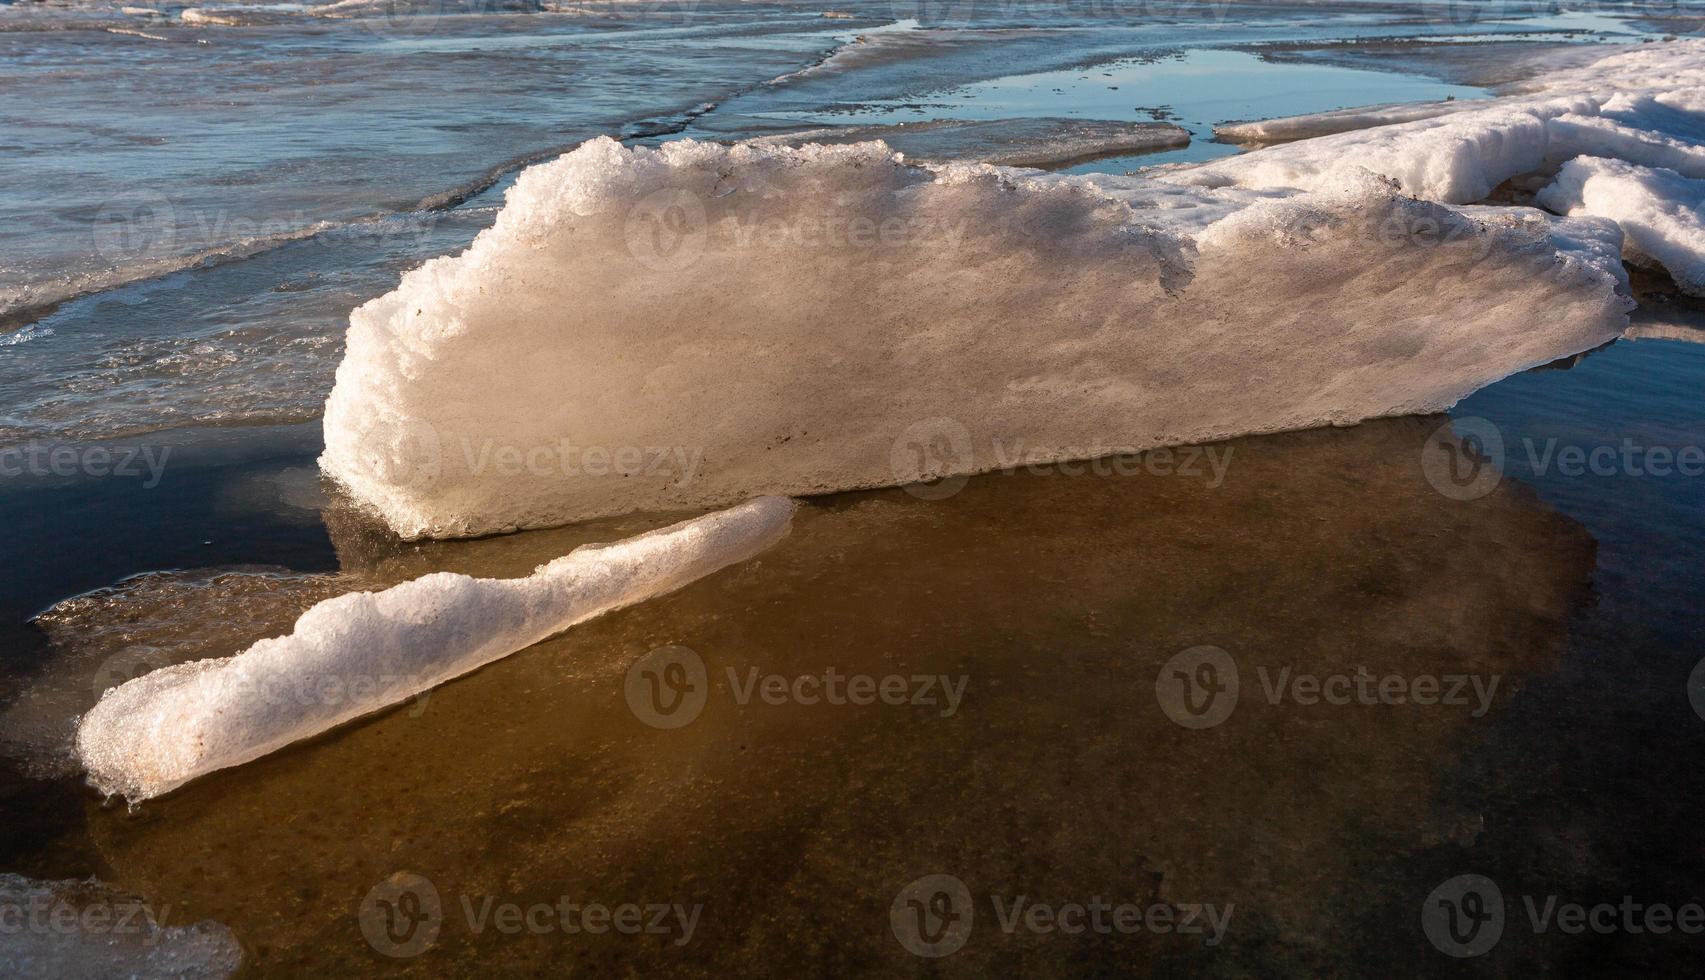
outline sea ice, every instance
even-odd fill
[[[1407,193],[1443,203],[1475,203],[1511,177],[1555,167],[1580,155],[1611,157],[1649,166],[1667,167],[1692,177],[1705,177],[1705,86],[1705,41],[1692,40],[1640,47],[1608,56],[1587,66],[1557,71],[1532,81],[1521,94],[1467,103],[1440,116],[1437,102],[1411,107],[1421,118],[1399,122],[1405,106],[1279,119],[1230,127],[1230,133],[1314,134],[1333,125],[1333,120],[1390,124],[1325,135],[1176,171],[1166,178],[1187,184],[1254,189],[1311,190],[1333,185],[1346,171],[1365,169],[1397,180]]]
[[[612,544],[584,546],[519,580],[479,579],[439,572],[378,592],[357,592],[322,601],[300,616],[291,635],[263,640],[234,656],[163,667],[114,688],[81,720],[76,737],[77,751],[95,787],[136,801],[165,793],[198,776],[243,763],[420,693],[598,615],[678,589],[721,568],[755,556],[787,535],[795,505],[785,498],[768,497]]]
[[[1473,214],[1407,198],[1387,181],[1354,172],[1313,194],[1186,186],[1136,178],[1041,175],[980,165],[906,167],[881,143],[796,148],[676,142],[648,150],[600,139],[521,175],[496,223],[465,252],[408,272],[398,290],[356,309],[326,416],[322,467],[405,538],[468,536],[631,511],[720,504],[762,493],[805,494],[852,489],[1444,408],[1499,377],[1606,342],[1626,326],[1619,235],[1609,222]]]
[[[1661,264],[1685,294],[1705,297],[1705,181],[1686,178],[1672,170],[1647,168],[1616,160],[1585,157],[1573,160],[1562,168],[1555,183],[1540,193],[1538,202],[1559,213],[1600,217],[1615,220],[1625,233],[1625,247],[1634,261]]]
[[[675,142],[650,150],[598,139],[521,175],[497,221],[463,254],[434,260],[405,276],[397,290],[356,309],[326,416],[322,468],[405,538],[477,535],[637,510],[725,503],[757,494],[829,492],[1447,407],[1487,382],[1607,342],[1626,326],[1622,228],[1606,217],[1629,218],[1630,247],[1670,265],[1691,289],[1688,179],[1705,175],[1705,40],[1639,46],[1537,78],[1516,95],[1463,104],[1388,107],[1257,124],[1273,134],[1386,122],[1139,177],[1043,175],[966,163],[911,167],[882,143],[798,147]],[[1641,204],[1613,212],[1585,203],[1560,220],[1537,210],[1475,207],[1513,177],[1540,181],[1582,155],[1677,171],[1675,182],[1640,177]]]

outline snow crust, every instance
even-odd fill
[[[1685,294],[1705,297],[1705,180],[1690,179],[1672,170],[1648,168],[1616,160],[1585,157],[1568,162],[1561,170],[1555,183],[1541,192],[1538,200],[1549,209],[1574,216],[1593,216],[1614,220],[1625,233],[1625,247],[1632,261],[1662,265]]]
[[[584,546],[519,580],[478,579],[450,573],[436,573],[378,592],[354,592],[320,602],[301,616],[290,635],[260,641],[235,656],[163,667],[110,690],[79,724],[76,746],[93,786],[137,801],[165,793],[201,775],[241,764],[413,696],[598,615],[678,589],[717,570],[759,554],[788,534],[795,505],[789,499],[768,497],[616,543]]]
[[[1473,203],[1511,177],[1557,166],[1580,155],[1590,155],[1673,169],[1691,178],[1705,175],[1705,41],[1689,40],[1641,46],[1578,68],[1560,70],[1540,78],[1523,94],[1468,104],[1438,115],[1439,102],[1413,107],[1426,117],[1399,123],[1402,106],[1248,123],[1249,131],[1310,135],[1339,124],[1372,123],[1374,127],[1320,136],[1170,174],[1168,179],[1195,185],[1310,190],[1332,185],[1348,170],[1363,169],[1396,179],[1407,193],[1445,203]]]

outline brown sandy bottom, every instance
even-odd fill
[[[1234,441],[1223,486],[1201,476],[1051,471],[978,477],[939,501],[899,489],[815,499],[801,510],[792,537],[767,555],[662,599],[584,625],[381,715],[146,803],[136,813],[90,798],[85,818],[108,879],[172,909],[173,923],[217,920],[244,944],[246,976],[739,975],[1245,975],[1338,970],[1366,955],[1438,959],[1418,928],[1422,893],[1395,905],[1363,871],[1403,851],[1474,840],[1480,816],[1439,793],[1476,726],[1496,726],[1525,679],[1553,670],[1565,621],[1590,599],[1593,541],[1511,481],[1481,500],[1454,501],[1428,485],[1421,462],[1441,418]],[[352,588],[442,569],[511,577],[571,548],[658,522],[638,518],[476,541],[400,548],[328,512]],[[1470,705],[1270,704],[1259,668],[1270,674],[1481,675],[1502,681],[1485,718]],[[993,901],[1211,904],[1231,914],[1222,944],[1168,932],[1062,934],[1003,928]],[[963,685],[962,703],[856,705],[740,702],[749,674],[820,675],[938,677]],[[1243,692],[1223,724],[1195,730],[1173,722],[1157,702],[1157,677],[1180,650],[1220,646],[1236,662]],[[564,933],[554,912],[511,934],[476,916],[491,904],[552,905],[701,905],[693,934]],[[907,884],[940,873],[964,882],[973,911],[963,949],[934,960],[907,951]],[[639,661],[669,644],[689,647],[705,664],[702,713],[678,728],[654,728],[650,685],[680,680]],[[180,616],[117,629],[125,641],[180,652],[194,629]]]

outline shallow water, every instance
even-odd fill
[[[1417,76],[1316,65],[1276,64],[1247,51],[1198,49],[1129,61],[1113,61],[1088,68],[1005,76],[948,90],[926,92],[907,100],[868,100],[839,110],[828,108],[802,113],[757,113],[765,119],[781,118],[817,124],[878,125],[939,118],[986,120],[1054,115],[1067,105],[1069,114],[1092,119],[1171,122],[1190,131],[1193,140],[1188,147],[1077,167],[1072,172],[1125,172],[1124,162],[1149,165],[1207,160],[1237,152],[1237,146],[1214,142],[1213,125],[1224,122],[1305,114],[1358,105],[1476,98],[1485,91]],[[748,100],[736,98],[727,108],[737,112]],[[715,124],[715,113],[699,121],[699,125]]]
[[[1705,447],[1705,343],[1638,339],[1497,384],[1459,406],[1453,432],[1502,437],[1501,480],[1472,500],[1428,480],[1445,418],[1400,419],[1209,446],[1187,467],[1180,453],[972,479],[950,496],[893,490],[811,500],[787,543],[757,561],[569,632],[388,712],[128,811],[86,791],[64,755],[71,718],[139,669],[239,651],[326,595],[444,570],[513,577],[584,542],[615,539],[671,519],[655,514],[476,541],[402,545],[321,485],[318,421],[349,311],[427,257],[458,250],[493,219],[507,163],[602,131],[732,138],[820,124],[1058,116],[1137,121],[1166,110],[1198,137],[1187,151],[1096,161],[1083,170],[1118,170],[1233,151],[1206,140],[1212,123],[1369,103],[1482,95],[1436,47],[1404,57],[1405,74],[1265,58],[1244,46],[1265,41],[1591,29],[1642,32],[1643,22],[1600,14],[1456,20],[1368,3],[1329,10],[1270,5],[1228,24],[1193,9],[1133,25],[1128,9],[1047,21],[1023,5],[971,19],[884,3],[842,5],[851,21],[800,6],[590,7],[592,11],[307,22],[294,6],[241,7],[257,27],[188,27],[86,6],[31,14],[78,30],[1,32],[0,133],[16,166],[0,187],[0,285],[95,282],[203,248],[221,259],[28,313],[0,349],[0,445],[77,448],[78,467],[0,479],[0,519],[10,531],[0,580],[0,869],[43,879],[98,877],[141,894],[179,925],[212,918],[233,930],[251,974],[798,973],[1101,975],[1458,975],[1463,965],[1429,945],[1416,914],[1438,883],[1469,872],[1499,881],[1514,917],[1481,972],[1545,977],[1596,968],[1680,973],[1698,960],[1698,935],[1535,933],[1520,898],[1680,904],[1705,897],[1705,844],[1697,817],[1705,727],[1688,694],[1704,628],[1705,478],[1630,469],[1573,473],[1557,451]],[[1222,941],[1151,930],[1102,935],[1003,927],[994,900],[1203,904],[1230,911]],[[1352,676],[1470,678],[1496,688],[1458,704],[1308,704],[1269,692],[1277,678]],[[1174,725],[1156,695],[1172,657],[1205,644],[1226,650],[1243,684],[1232,715],[1208,731]],[[681,906],[695,925],[636,935],[501,928],[480,909],[559,902]],[[742,693],[752,673],[800,676],[933,677],[932,704],[773,704]],[[937,873],[961,878],[976,909],[965,947],[944,960],[914,956],[902,901],[909,883]],[[655,727],[643,657],[672,645],[691,649],[710,684],[699,715],[680,728]],[[418,956],[374,925],[376,887],[430,881],[437,941]],[[89,217],[133,189],[164,197],[170,218],[94,237]],[[233,241],[363,216],[370,222],[224,260]],[[89,448],[135,457],[131,475],[89,473]],[[165,42],[93,29],[133,21]]]

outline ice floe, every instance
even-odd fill
[[[1397,180],[1407,193],[1446,203],[1473,203],[1512,177],[1556,166],[1585,154],[1678,170],[1689,177],[1705,175],[1705,40],[1639,46],[1584,66],[1556,71],[1533,80],[1521,94],[1462,105],[1440,115],[1438,102],[1413,107],[1422,117],[1400,122],[1404,107],[1306,116],[1231,127],[1232,139],[1239,133],[1315,134],[1337,122],[1357,127],[1178,171],[1167,178],[1196,185],[1271,189],[1310,190],[1333,185],[1346,170],[1365,169]]]
[[[243,763],[418,694],[600,614],[678,589],[719,569],[757,555],[787,534],[795,505],[785,498],[768,497],[612,544],[584,546],[520,579],[478,579],[447,572],[428,575],[379,592],[355,592],[320,602],[301,616],[290,635],[260,641],[234,657],[177,664],[147,673],[108,691],[79,724],[75,745],[93,786],[137,801],[167,792],[198,776]]]
[[[1619,235],[1609,222],[1465,212],[1407,198],[1388,181],[1361,171],[1313,194],[1194,186],[1137,178],[1043,175],[979,165],[910,168],[881,143],[794,148],[678,142],[647,150],[600,139],[521,175],[496,223],[462,255],[437,259],[406,275],[399,289],[356,310],[326,417],[323,468],[404,537],[465,536],[639,510],[719,504],[761,493],[804,494],[883,485],[1051,461],[1445,408],[1493,379],[1606,342],[1625,327]]]
[[[1661,265],[1685,294],[1705,297],[1705,180],[1689,179],[1672,170],[1648,168],[1615,160],[1585,157],[1568,162],[1561,170],[1555,183],[1538,194],[1540,203],[1559,213],[1607,218],[1616,221],[1625,234],[1625,248],[1634,261]]]

